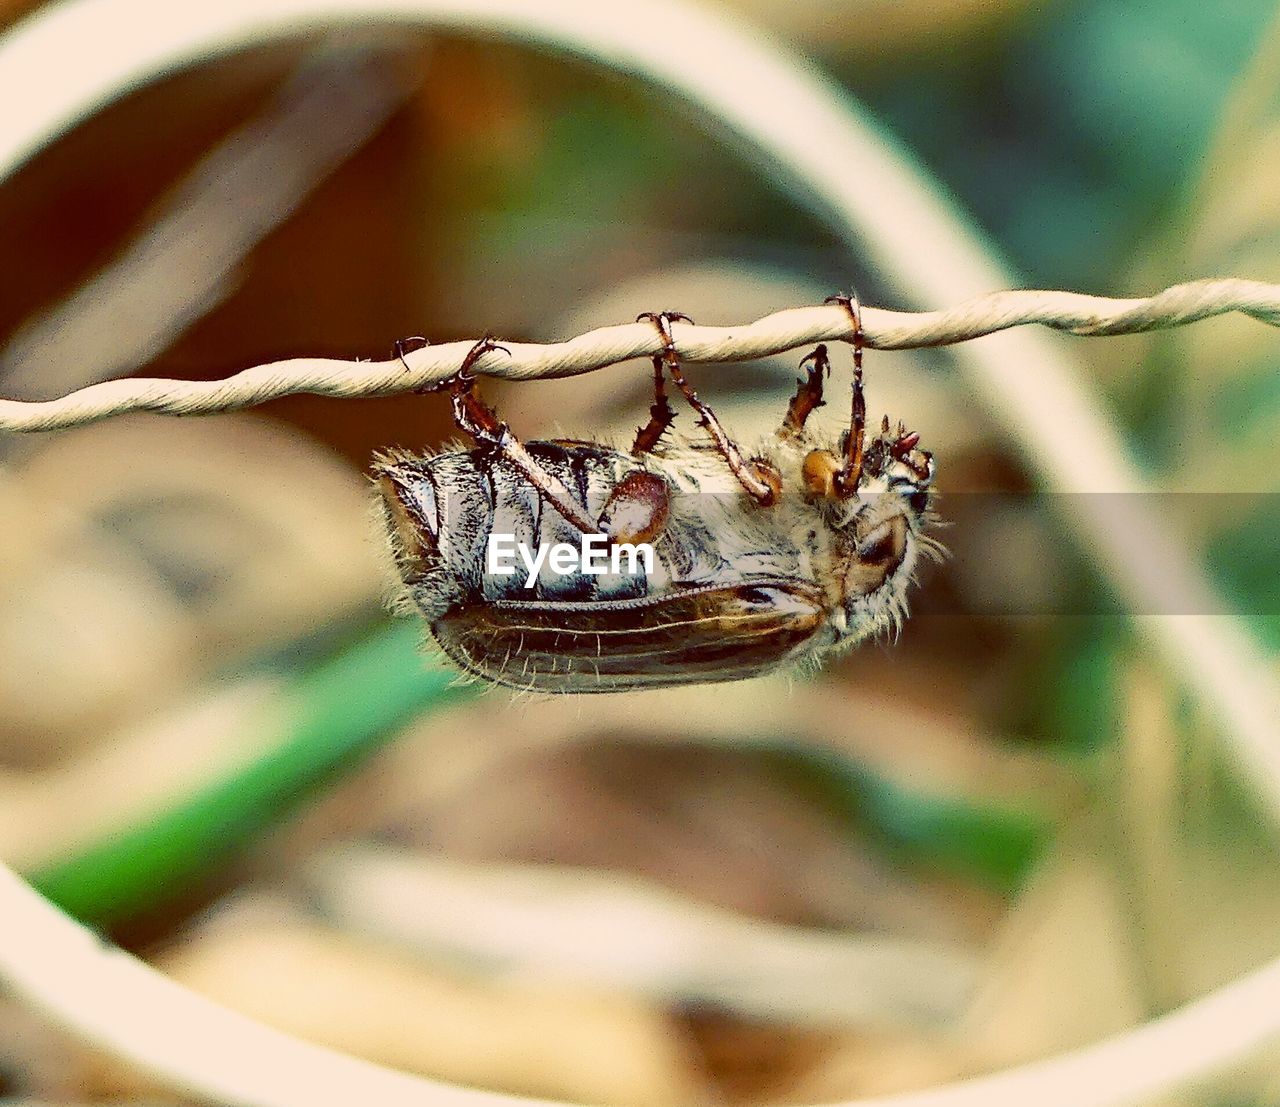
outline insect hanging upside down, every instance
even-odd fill
[[[801,362],[807,370],[776,434],[752,456],[745,455],[688,383],[671,336],[672,313],[644,315],[658,327],[665,348],[654,363],[654,403],[629,452],[575,439],[521,443],[476,395],[470,369],[493,340],[479,342],[449,382],[456,423],[476,441],[474,449],[416,456],[394,451],[376,459],[374,468],[399,579],[400,605],[422,614],[440,648],[465,671],[490,682],[547,693],[588,693],[739,679],[829,657],[878,632],[898,627],[906,614],[906,596],[918,558],[941,548],[924,534],[935,462],[914,433],[884,423],[868,438],[862,387],[861,335],[856,304],[841,298],[855,319],[853,404],[850,428],[833,441],[819,441],[806,426],[831,368],[823,345]],[[664,437],[675,416],[665,390],[668,376],[698,414],[706,442],[667,442]],[[494,555],[520,549],[523,565],[504,564]]]

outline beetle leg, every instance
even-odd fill
[[[785,417],[777,433],[783,440],[794,440],[802,436],[807,419],[813,410],[825,404],[823,397],[823,380],[830,372],[830,363],[826,346],[820,345],[799,363],[802,368],[808,365],[806,378],[798,381],[797,391],[789,403]]]
[[[396,358],[400,361],[406,372],[410,371],[410,367],[407,361],[406,354],[423,348],[431,344],[423,336],[410,336],[396,340],[393,350]],[[417,343],[411,351],[407,347],[407,343]]]
[[[860,306],[855,296],[839,295],[826,298],[825,302],[841,304],[850,315],[854,326],[852,341],[854,360],[854,374],[850,428],[846,438],[844,464],[835,478],[835,487],[842,496],[849,497],[855,495],[862,475],[866,418],[865,398],[863,388],[863,351],[865,339],[862,327]]]
[[[708,405],[702,402],[684,375],[669,324],[674,320],[693,322],[681,313],[662,312],[641,314],[636,321],[649,320],[657,327],[664,346],[660,359],[673,381],[700,417],[700,422],[708,431],[731,471],[748,494],[761,506],[768,506],[776,502],[781,492],[781,477],[771,464],[760,458],[746,458],[724,429]]]
[[[675,419],[675,413],[672,409],[665,390],[664,363],[662,356],[657,356],[653,358],[654,380],[654,400],[650,407],[650,418],[644,427],[638,428],[631,452],[636,455],[652,452],[665,432]]]
[[[439,386],[450,390],[455,422],[458,427],[473,438],[479,446],[497,454],[519,471],[526,481],[572,525],[585,534],[598,533],[586,509],[559,479],[542,467],[513,433],[475,393],[475,378],[469,371],[479,357],[490,350],[506,349],[487,336],[472,347],[459,370]]]
[[[600,532],[606,534],[614,544],[654,542],[664,528],[670,509],[670,488],[663,479],[651,473],[639,470],[630,473],[615,486],[602,510],[598,524]]]

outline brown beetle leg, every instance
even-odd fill
[[[518,470],[528,483],[572,525],[586,535],[598,532],[586,509],[559,479],[544,469],[511,431],[474,392],[475,378],[469,370],[486,351],[506,349],[487,336],[472,347],[459,370],[439,386],[450,390],[455,422],[458,427],[473,438],[480,447],[493,451]]]
[[[406,372],[411,371],[406,358],[406,354],[423,348],[431,344],[428,340],[422,336],[410,336],[396,340],[393,349],[396,358],[400,361]],[[410,352],[406,347],[409,342],[417,343]]]
[[[801,437],[808,417],[817,408],[826,405],[823,396],[823,378],[830,373],[830,363],[826,345],[820,345],[800,362],[800,367],[808,366],[806,378],[798,381],[797,391],[789,403],[785,417],[777,433],[783,440],[793,440]]]
[[[865,399],[863,389],[863,351],[865,340],[862,328],[860,305],[855,297],[843,295],[827,297],[826,303],[840,303],[850,315],[854,326],[852,341],[854,356],[854,374],[850,428],[846,440],[844,465],[835,478],[835,487],[842,496],[849,497],[856,494],[862,475],[866,417]]]
[[[652,452],[665,432],[675,419],[675,413],[671,407],[665,389],[664,364],[662,356],[657,356],[653,358],[654,380],[654,400],[650,407],[650,418],[644,427],[638,428],[631,452],[638,455]]]
[[[665,527],[670,507],[670,488],[662,478],[644,471],[632,471],[615,486],[602,510],[598,524],[600,532],[608,535],[613,543],[654,542]]]
[[[707,428],[716,446],[736,478],[750,496],[761,506],[769,506],[776,502],[781,492],[781,478],[774,467],[760,458],[746,459],[737,445],[730,438],[710,408],[702,402],[684,375],[670,328],[671,320],[693,322],[687,316],[672,312],[656,313],[643,313],[636,321],[649,320],[657,327],[664,345],[661,361],[677,387],[700,417],[700,424]]]

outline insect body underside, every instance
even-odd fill
[[[685,683],[735,680],[823,658],[902,621],[916,561],[937,546],[924,535],[934,460],[902,426],[867,437],[859,355],[855,360],[852,424],[836,441],[823,442],[805,426],[809,414],[822,404],[822,381],[829,369],[825,347],[816,349],[778,433],[755,455],[747,457],[688,383],[674,351],[669,315],[653,316],[666,348],[654,361],[655,402],[629,453],[582,440],[520,443],[475,394],[469,368],[494,342],[479,342],[450,385],[458,425],[476,440],[476,448],[422,456],[392,452],[374,463],[403,600],[424,617],[437,644],[465,671],[489,682],[548,692],[607,692]],[[699,415],[707,442],[664,441],[673,417],[663,384],[668,374]],[[499,563],[494,554],[520,549],[521,566]]]
[[[478,450],[416,459],[389,459],[378,466],[387,503],[398,534],[400,567],[408,596],[426,619],[438,644],[464,669],[490,681],[545,690],[584,692],[743,678],[793,661],[824,623],[822,591],[801,575],[799,559],[763,545],[770,536],[759,533],[760,550],[737,549],[727,556],[717,532],[741,505],[732,490],[676,494],[674,515],[655,544],[653,572],[624,563],[620,572],[560,574],[545,563],[530,589],[523,568],[506,576],[486,571],[486,545],[490,534],[501,533],[530,548],[577,542],[579,535],[497,461]],[[526,448],[598,514],[618,482],[640,467],[633,457],[590,444],[533,443]]]

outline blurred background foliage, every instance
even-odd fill
[[[420,631],[381,614],[382,571],[362,472],[379,446],[431,447],[451,436],[445,405],[429,398],[342,401],[300,396],[203,422],[141,418],[0,444],[0,854],[60,903],[196,988],[288,1030],[394,1065],[479,1086],[605,1104],[806,1102],[914,1088],[1077,1046],[1140,1023],[1278,952],[1277,841],[1218,758],[1214,731],[1157,669],[1033,481],[937,352],[869,357],[870,406],[907,420],[938,455],[951,561],[927,573],[901,641],[867,646],[817,677],[558,702],[463,690],[419,647]],[[259,50],[169,77],[104,109],[0,188],[9,264],[0,269],[0,394],[33,399],[127,372],[206,379],[290,354],[385,357],[398,336],[553,338],[671,306],[712,324],[739,321],[851,287],[880,304],[878,277],[682,108],[621,79],[512,45],[381,29]],[[1275,0],[793,0],[727,0],[718,6],[811,55],[930,168],[1032,285],[1126,296],[1201,275],[1280,280],[1280,24]],[[1072,344],[1164,495],[1169,517],[1264,640],[1280,647],[1278,457],[1280,338],[1233,318],[1160,335]],[[165,1092],[7,1003],[0,1006],[0,1095],[69,1103],[161,1099]],[[520,434],[625,434],[647,406],[647,369],[489,390]],[[726,424],[748,438],[777,420],[795,372],[791,357],[699,375]],[[1195,1102],[1274,1103],[1280,1066],[1266,1058]]]

